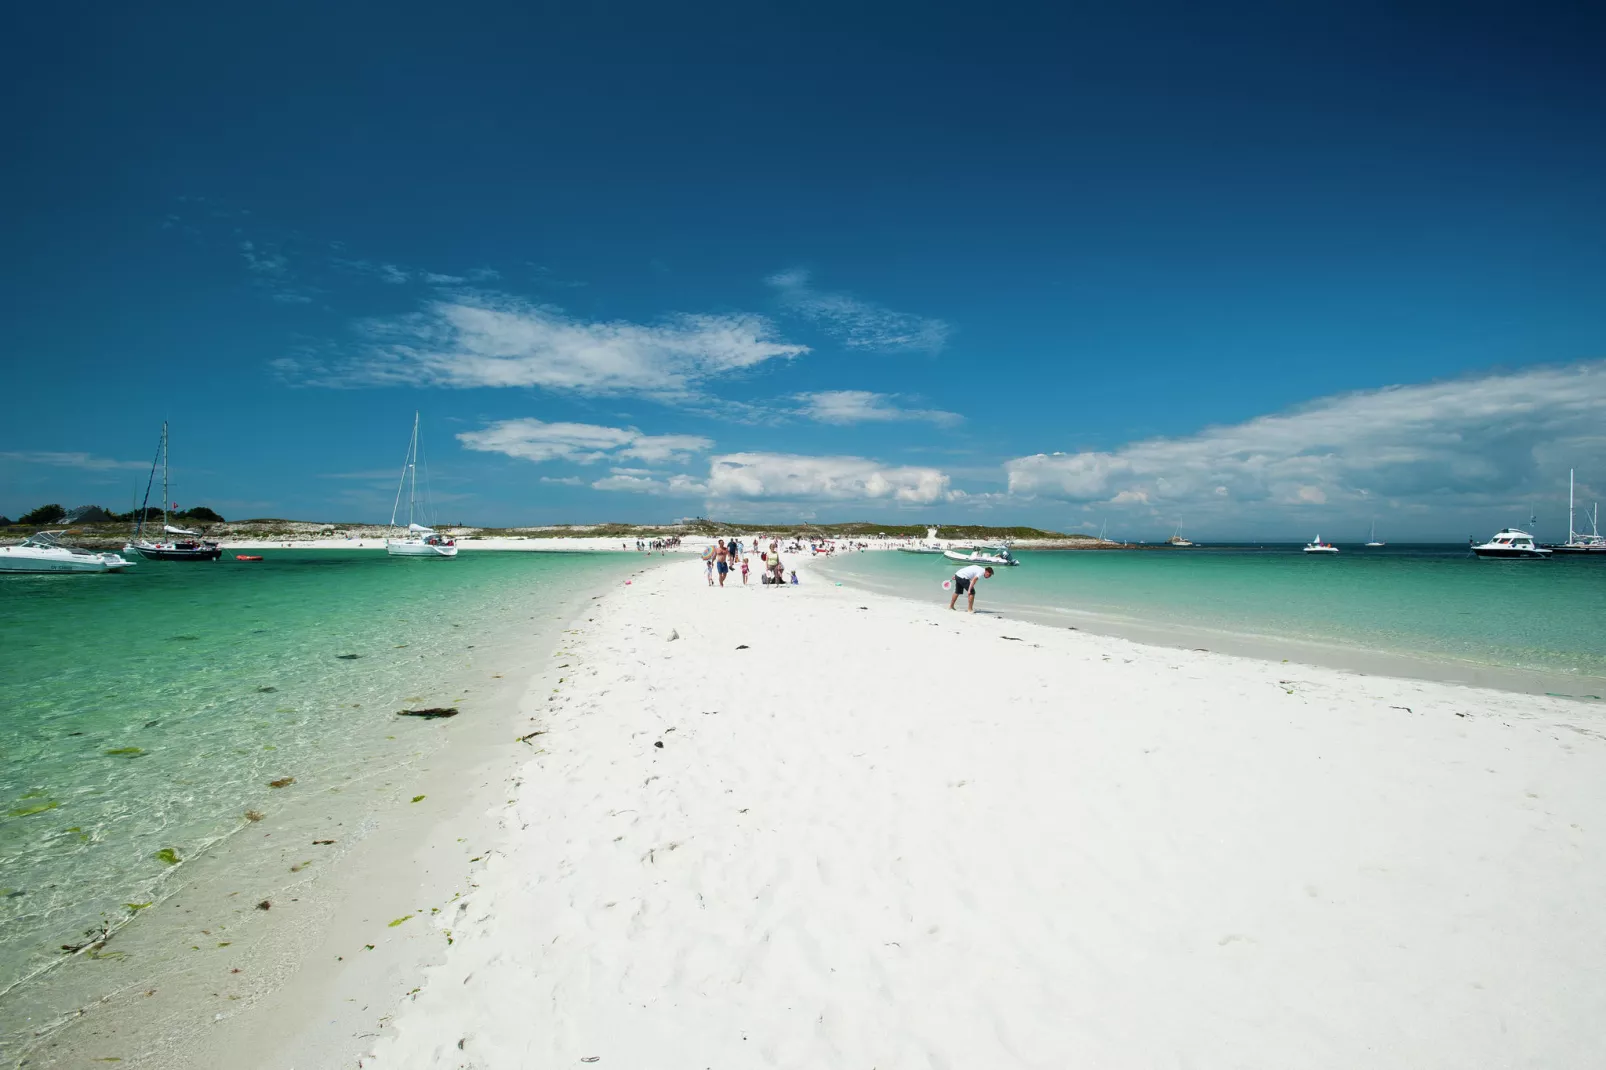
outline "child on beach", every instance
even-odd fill
[[[747,585],[749,581],[749,561],[747,556],[743,554],[740,564],[740,569],[743,586]]]

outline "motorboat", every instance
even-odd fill
[[[1569,471],[1569,530],[1567,542],[1560,544],[1548,544],[1544,548],[1558,554],[1575,555],[1597,554],[1606,555],[1606,537],[1601,536],[1598,530],[1598,503],[1591,512],[1585,514],[1590,518],[1592,531],[1588,534],[1574,530],[1575,516],[1573,471]]]
[[[909,547],[898,547],[899,552],[915,554],[938,555],[945,553],[945,548],[937,542],[938,528],[932,527],[927,530],[926,537],[919,544]]]
[[[0,572],[25,573],[102,573],[119,571],[134,564],[116,553],[94,551],[65,544],[60,541],[62,531],[40,531],[19,545],[0,547]]]
[[[124,553],[136,553],[149,560],[172,561],[218,561],[223,554],[219,543],[205,539],[200,532],[171,525],[169,515],[170,497],[168,447],[168,425],[164,420],[157,458],[153,462],[143,503],[137,514],[138,518],[133,536],[124,549]],[[163,472],[162,523],[161,537],[152,539],[146,536],[145,525],[149,515],[148,502],[153,486],[155,469],[159,460]]]
[[[453,558],[459,553],[454,539],[437,533],[433,528],[415,522],[415,517],[420,511],[417,481],[417,471],[420,461],[419,413],[415,410],[415,422],[396,497],[390,526],[394,531],[397,527],[400,501],[404,489],[408,491],[409,506],[405,533],[386,538],[387,555],[416,558]],[[424,514],[428,514],[428,481],[426,468]]]
[[[1319,534],[1317,534],[1312,542],[1303,548],[1303,552],[1309,554],[1337,554],[1340,552],[1337,547],[1329,543],[1323,542]]]
[[[1020,562],[1014,558],[1007,547],[986,547],[966,551],[951,549],[943,551],[943,555],[950,560],[972,564],[980,564],[1000,566],[1017,566]]]
[[[1471,544],[1470,549],[1479,558],[1542,559],[1548,558],[1553,554],[1551,549],[1536,545],[1532,535],[1519,529],[1506,528],[1498,532],[1489,540],[1482,544]]]

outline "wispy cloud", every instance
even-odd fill
[[[122,461],[100,457],[84,452],[8,451],[0,452],[0,458],[24,464],[64,467],[92,471],[104,471],[125,469],[140,470],[150,467],[148,461]]]
[[[874,460],[851,456],[810,456],[746,451],[712,457],[705,481],[678,474],[665,477],[650,471],[615,469],[610,475],[591,484],[596,489],[686,497],[707,495],[711,503],[729,504],[774,501],[793,503],[820,502],[890,502],[906,504],[928,504],[951,498],[948,475],[935,468],[886,465]]]
[[[561,477],[541,476],[538,481],[545,484],[551,484],[571,486],[579,486],[584,484],[584,480],[579,477],[573,476]]]
[[[658,324],[581,320],[553,308],[499,293],[463,293],[448,299],[428,301],[418,313],[395,318],[367,320],[360,325],[361,341],[355,352],[331,362],[287,359],[278,364],[283,374],[319,385],[409,385],[457,388],[530,387],[583,395],[642,395],[665,400],[689,400],[702,382],[779,358],[790,358],[808,352],[807,347],[778,341],[770,324],[761,317],[736,315],[676,315]]]
[[[1183,437],[1150,439],[1108,451],[1043,454],[1015,459],[1005,464],[1012,494],[1163,510],[1185,505],[1190,516],[1229,516],[1245,509],[1306,511],[1319,507],[1361,516],[1382,502],[1405,501],[1420,509],[1517,507],[1535,495],[1552,496],[1570,466],[1606,473],[1606,360],[1568,366],[1358,392],[1320,399],[1295,409]]]
[[[710,449],[714,444],[712,440],[694,435],[648,435],[636,429],[567,422],[545,422],[531,417],[494,422],[483,428],[458,434],[457,438],[467,449],[501,454],[538,463],[559,460],[583,464],[631,457],[652,464],[670,462],[682,463],[695,454]]]
[[[792,269],[770,276],[766,281],[777,293],[783,305],[792,312],[815,323],[824,331],[850,347],[875,350],[907,350],[937,352],[943,348],[951,331],[944,321],[896,311],[846,294],[818,290],[810,284],[810,273],[803,269]]]
[[[821,422],[835,424],[852,424],[870,422],[922,421],[944,426],[952,426],[962,421],[963,417],[956,413],[939,410],[900,407],[897,400],[899,396],[858,390],[834,390],[799,394],[795,399],[803,403],[797,414]]]

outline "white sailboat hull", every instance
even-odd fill
[[[429,544],[423,540],[387,540],[386,545],[387,554],[391,556],[436,558],[449,558],[457,556],[458,548],[454,545]]]

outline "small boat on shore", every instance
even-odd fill
[[[168,425],[164,420],[157,459],[153,460],[144,500],[139,511],[134,533],[124,552],[134,552],[149,560],[172,561],[217,561],[223,556],[219,543],[204,539],[202,533],[171,525],[169,521],[170,492],[168,450]],[[158,459],[163,470],[162,525],[162,538],[152,540],[145,537],[145,525],[148,514],[148,501],[154,482],[154,474]]]
[[[1530,534],[1519,529],[1506,528],[1498,532],[1489,540],[1482,544],[1471,544],[1471,551],[1480,558],[1523,559],[1547,559],[1553,554],[1550,549],[1538,546]]]
[[[94,551],[65,544],[60,541],[62,531],[39,531],[19,545],[0,547],[0,572],[13,573],[103,573],[119,571],[134,564],[116,553]]]
[[[397,527],[400,499],[404,489],[408,491],[409,505],[406,533],[400,537],[387,537],[385,544],[388,556],[424,558],[453,558],[459,553],[454,540],[438,533],[432,528],[415,522],[415,514],[419,512],[419,502],[417,486],[417,470],[420,460],[419,413],[415,410],[415,422],[399,485],[390,525],[393,530]],[[428,513],[428,480],[426,468],[424,511]]]
[[[1336,546],[1322,541],[1318,533],[1312,542],[1304,547],[1303,552],[1307,554],[1339,554],[1339,550]]]

